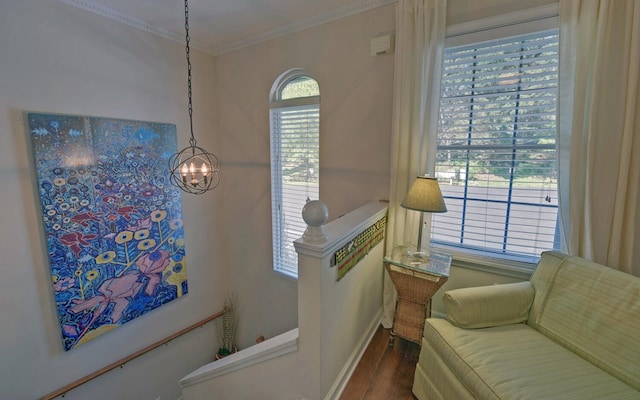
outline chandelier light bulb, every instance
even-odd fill
[[[208,169],[206,163],[203,162],[201,170],[201,174],[202,173],[205,186],[208,185]]]
[[[185,185],[187,182],[187,180],[188,168],[186,164],[183,164],[181,172],[182,177],[182,181]]]

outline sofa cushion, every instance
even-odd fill
[[[527,321],[531,304],[534,298],[533,285],[528,281],[515,283],[457,289],[444,292],[443,301],[447,311],[447,319],[456,326],[468,329],[518,323]]]
[[[640,279],[632,276],[577,257],[569,257],[561,253],[547,252],[542,257],[531,279],[535,292],[535,299],[532,307],[528,324],[553,340],[640,391]]]
[[[437,319],[427,319],[424,331],[424,344],[429,346],[443,361],[463,384],[479,399],[546,399],[571,399],[592,400],[638,399],[640,393],[631,387],[605,372],[536,331],[526,324],[517,324],[470,330],[456,327],[445,320]]]

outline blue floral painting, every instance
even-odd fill
[[[91,117],[29,113],[27,117],[37,175],[45,238],[56,305],[61,327],[62,339],[65,350],[73,348],[186,294],[187,286],[182,211],[180,190],[169,184],[168,158],[176,151],[176,127],[170,124]]]

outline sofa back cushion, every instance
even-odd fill
[[[528,322],[530,326],[636,389],[640,391],[640,278],[605,267],[578,257],[569,256],[556,252],[545,252],[542,257],[531,279],[535,291],[535,295]]]

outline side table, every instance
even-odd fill
[[[428,256],[416,257],[408,253],[404,247],[394,249],[391,256],[384,258],[384,265],[389,274],[397,293],[397,298],[389,346],[393,346],[393,342],[396,335],[420,345],[422,338],[425,321],[431,314],[431,298],[436,292],[447,280],[449,276],[452,257],[448,254],[432,250]]]

